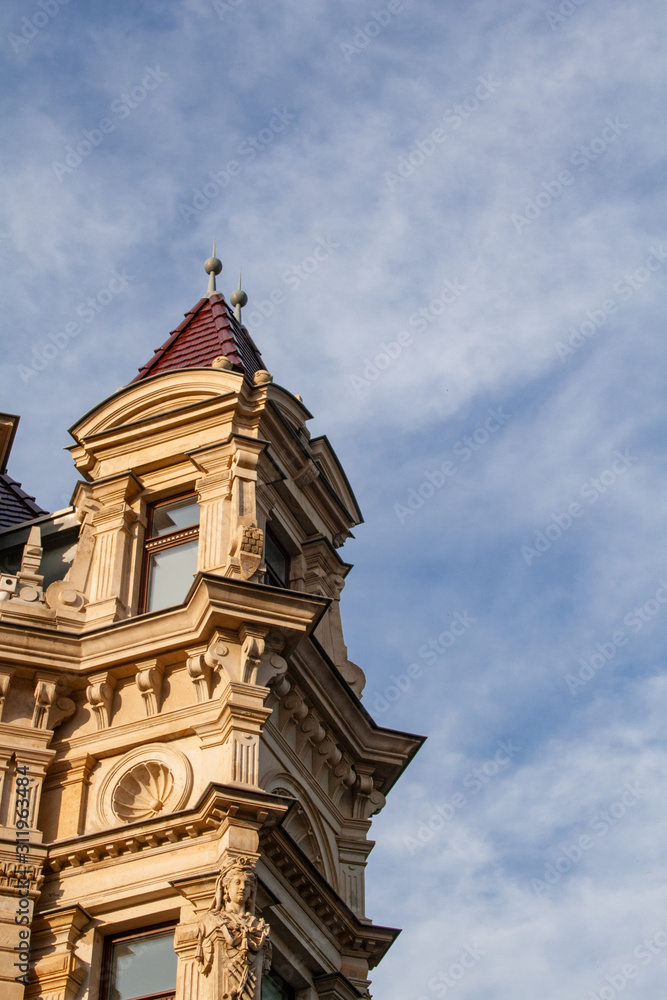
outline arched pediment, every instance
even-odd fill
[[[316,810],[303,790],[292,777],[283,773],[275,775],[265,783],[266,790],[277,795],[282,795],[295,801],[280,825],[298,846],[315,867],[320,871],[332,886],[337,887],[336,868],[333,862],[333,857],[320,819]]]
[[[243,375],[233,372],[210,368],[178,369],[124,387],[83,416],[70,430],[73,437],[79,440],[175,411],[186,409],[229,394],[237,394],[243,381]]]

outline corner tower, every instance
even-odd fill
[[[240,289],[230,297],[235,313],[215,287],[222,265],[215,257],[206,262],[210,288],[131,383],[92,409],[71,428],[73,458],[80,475],[70,509],[40,515],[0,531],[0,557],[5,553],[0,604],[0,823],[3,881],[0,887],[0,980],[7,999],[57,997],[61,1000],[188,1000],[357,998],[368,995],[368,975],[398,932],[372,923],[365,915],[364,882],[371,818],[421,743],[421,738],[376,726],[361,704],[364,674],[347,656],[339,611],[340,594],[350,567],[338,551],[361,517],[352,489],[326,437],[310,438],[303,402],[274,383],[240,316],[246,297]]]

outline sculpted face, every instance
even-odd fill
[[[229,899],[234,903],[240,905],[245,904],[251,896],[252,888],[252,880],[245,874],[240,873],[232,875],[226,887]]]

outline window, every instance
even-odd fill
[[[287,588],[289,585],[289,557],[277,540],[268,527],[265,534],[265,551],[264,556],[267,573],[267,582],[275,586]]]
[[[196,498],[192,495],[156,504],[150,509],[147,530],[142,607],[142,611],[153,611],[182,603],[192,583],[193,577],[197,570],[198,541],[200,512]]]
[[[115,936],[107,940],[103,964],[101,1000],[148,1000],[174,1000],[176,984],[177,958],[174,948],[174,926],[167,928],[163,927],[139,935],[135,933]]]
[[[261,1000],[294,1000],[294,990],[272,967],[268,974],[265,974],[262,979]]]

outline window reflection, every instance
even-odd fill
[[[156,505],[149,511],[148,532],[146,547],[143,583],[143,611],[154,611],[183,603],[197,570],[198,541],[200,510],[196,498],[190,495]]]
[[[179,545],[154,552],[149,556],[148,583],[146,598],[146,612],[181,604],[191,585],[197,569],[198,541],[195,539]]]
[[[111,946],[109,988],[106,1000],[134,1000],[141,997],[163,997],[173,995],[176,983],[177,959],[173,944],[174,928],[157,933],[115,941]]]

